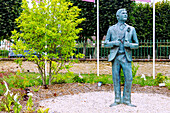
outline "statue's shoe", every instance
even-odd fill
[[[138,107],[137,106],[130,103],[122,103],[128,106],[134,107]]]
[[[120,104],[121,103],[116,102],[112,104],[108,107],[116,106]]]

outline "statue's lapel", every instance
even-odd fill
[[[112,28],[112,32],[114,37],[111,38],[117,37],[117,26],[119,25],[115,24],[117,25],[113,25]]]
[[[118,28],[118,24],[116,24],[114,28],[114,32],[117,39],[118,39],[118,32],[117,31],[119,27]]]
[[[126,24],[126,28],[125,31],[126,29],[125,34],[125,40],[129,41],[128,40],[130,39],[131,35],[130,36],[131,28],[130,26]]]
[[[116,32],[118,28],[118,24],[116,24],[113,28],[113,30],[115,34],[116,36],[117,34],[117,32]]]
[[[126,27],[125,25],[124,31],[126,32],[128,27],[129,27],[125,22]]]

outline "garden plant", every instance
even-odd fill
[[[84,55],[80,54],[75,55],[73,51],[75,51],[75,44],[76,44],[75,40],[79,38],[78,37],[77,34],[82,30],[81,28],[77,28],[78,24],[79,24],[86,19],[82,18],[78,18],[78,17],[80,13],[80,9],[76,6],[72,6],[74,5],[70,2],[65,1],[67,0],[44,0],[43,2],[37,3],[33,0],[32,2],[33,6],[32,8],[29,8],[26,0],[23,0],[22,6],[21,6],[23,10],[20,16],[16,20],[16,22],[18,26],[19,29],[20,27],[20,32],[17,32],[17,30],[12,31],[12,38],[16,44],[17,45],[13,45],[13,49],[15,49],[15,53],[18,54],[20,53],[26,56],[27,59],[33,61],[37,66],[43,82],[43,85],[46,85],[47,80],[46,75],[47,77],[47,71],[49,74],[49,84],[51,84],[51,82],[54,78],[53,74],[54,75],[57,75],[60,70],[64,69],[68,69],[70,68],[70,64],[74,61],[70,59],[73,56],[77,57],[75,58],[82,57]],[[46,70],[45,65],[45,61],[47,61],[49,65],[49,66],[48,70]],[[25,53],[24,50],[29,50],[29,52]]]

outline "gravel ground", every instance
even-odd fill
[[[41,100],[39,104],[40,104],[41,107],[46,108],[50,108],[49,113],[95,113],[93,112],[100,113],[170,113],[170,97],[161,94],[143,93],[132,93],[132,104],[137,105],[137,107],[130,107],[123,104],[117,105],[119,106],[109,107],[109,106],[112,102],[113,104],[114,95],[112,91],[98,91],[100,92],[95,92],[81,93],[73,95],[69,95],[59,96],[57,97],[44,100]]]
[[[85,83],[67,83],[63,84],[57,84],[48,86],[48,89],[44,89],[42,85],[37,93],[33,91],[33,87],[29,87],[29,88],[33,94],[33,101],[34,105],[33,107],[37,109],[42,108],[45,106],[46,108],[50,108],[50,113],[70,113],[85,113],[83,112],[89,113],[93,112],[100,113],[100,112],[105,113],[113,113],[120,112],[124,113],[128,112],[137,113],[135,112],[144,113],[168,113],[168,109],[170,112],[170,103],[169,106],[170,100],[170,91],[167,87],[149,86],[143,86],[143,87],[137,84],[133,84],[132,87],[132,104],[138,105],[137,106],[137,108],[134,108],[123,105],[119,105],[116,107],[111,107],[113,108],[108,107],[114,100],[113,88],[113,84],[109,84],[103,85],[100,87],[97,86],[97,83],[93,84]],[[22,113],[25,111],[27,101],[20,100],[21,105],[23,106]],[[123,86],[121,86],[121,91],[123,91]],[[0,99],[4,97],[0,96]],[[122,110],[126,109],[126,112]],[[1,113],[7,113],[5,112],[0,112]],[[145,112],[142,111],[145,110]],[[57,112],[52,112],[55,111]]]

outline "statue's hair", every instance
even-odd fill
[[[126,11],[126,9],[124,8],[119,9],[116,13],[116,18],[119,14],[120,16],[120,14],[122,11]]]

